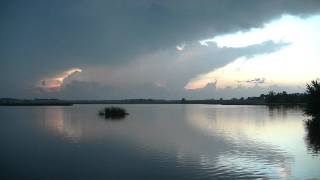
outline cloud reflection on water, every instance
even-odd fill
[[[195,110],[195,108],[191,108],[187,111],[188,123],[193,127],[210,137],[219,137],[233,146],[226,152],[221,153],[213,159],[209,156],[201,156],[207,159],[200,164],[209,167],[215,167],[230,171],[239,171],[239,173],[252,173],[258,175],[263,174],[275,178],[277,177],[286,178],[290,175],[291,169],[291,165],[294,161],[294,157],[285,151],[287,150],[282,148],[281,141],[275,143],[274,139],[296,133],[296,127],[299,122],[285,122],[287,117],[278,114],[277,119],[272,120],[268,119],[268,112],[264,106],[260,108],[247,106],[219,106],[214,109],[209,107],[201,108]],[[289,126],[282,126],[284,122]]]
[[[95,144],[106,143],[111,139],[128,145],[145,156],[152,156],[152,159],[158,162],[168,163],[175,159],[177,168],[190,168],[198,170],[210,177],[232,177],[243,176],[249,178],[280,178],[285,179],[295,176],[297,171],[297,163],[314,163],[308,157],[297,159],[305,150],[303,138],[304,131],[300,109],[274,109],[261,106],[226,106],[204,105],[124,105],[131,115],[124,121],[103,121],[95,114],[100,106],[77,106],[69,108],[49,108],[44,110],[44,124],[49,131],[61,135],[66,139],[74,142]]]
[[[63,136],[65,139],[76,142],[79,141],[82,136],[83,132],[82,131],[82,126],[83,126],[82,122],[77,119],[70,118],[71,114],[72,113],[64,108],[66,107],[45,107],[43,113],[44,113],[44,117],[43,121],[45,128],[47,128],[54,133]]]

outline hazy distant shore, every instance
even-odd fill
[[[274,103],[270,102],[266,102],[265,98],[257,97],[251,97],[244,99],[245,98],[238,99],[234,99],[236,98],[226,100],[222,99],[217,100],[213,99],[199,100],[188,100],[184,99],[178,100],[151,99],[136,99],[114,100],[71,100],[49,99],[22,99],[4,98],[0,99],[0,106],[71,106],[75,104],[209,104],[232,105],[303,105],[303,102],[278,102]]]
[[[70,106],[74,104],[69,101],[56,99],[19,99],[7,98],[3,98],[1,99],[0,100],[0,106]]]

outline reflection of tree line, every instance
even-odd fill
[[[265,95],[261,94],[260,98],[263,98],[265,102],[268,106],[270,111],[277,110],[283,108],[292,108],[303,107],[304,114],[310,117],[305,123],[306,133],[307,133],[306,140],[310,149],[316,153],[320,153],[320,81],[316,80],[315,81],[311,81],[311,83],[306,85],[306,93],[299,93],[289,94],[284,91],[279,93],[276,93],[272,91]],[[280,105],[286,105],[284,106],[278,106]]]
[[[307,134],[306,139],[310,148],[315,152],[318,153],[320,152],[320,120],[319,116],[315,117],[311,117],[313,118],[307,120],[305,124],[306,124]]]
[[[310,116],[311,118],[307,120],[305,124],[306,126],[307,131],[307,135],[306,139],[308,143],[310,148],[316,153],[320,152],[320,82],[318,81],[313,81],[309,84],[307,84],[306,97],[306,104],[304,110],[305,114]]]

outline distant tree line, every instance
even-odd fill
[[[260,97],[264,98],[265,103],[270,104],[303,104],[307,102],[307,95],[304,93],[295,93],[289,94],[285,91],[277,93],[273,91],[271,91],[266,95],[262,94]]]
[[[238,98],[234,98],[226,100],[221,98],[218,100],[213,99],[211,100],[204,100],[210,102],[214,104],[237,104],[242,105],[240,104],[247,105],[245,104],[260,105],[275,105],[279,104],[280,105],[284,105],[289,104],[287,105],[302,104],[306,104],[306,103],[308,99],[308,95],[305,93],[292,93],[290,94],[285,91],[281,92],[277,92],[271,91],[267,94],[261,94],[260,96],[243,98],[245,97]],[[183,101],[186,102],[186,100]]]

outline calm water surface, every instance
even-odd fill
[[[107,120],[97,116],[98,111],[104,105],[76,105],[69,107],[0,107],[0,179],[166,179],[312,179],[320,178],[320,157],[307,143],[303,121],[307,119],[300,108],[270,108],[263,106],[233,106],[211,105],[118,105],[127,109],[130,115],[121,120]]]

